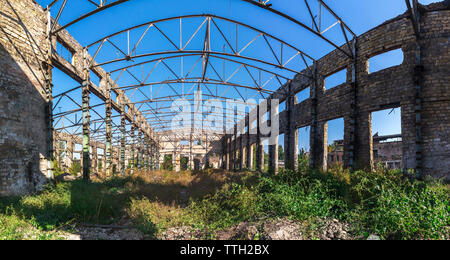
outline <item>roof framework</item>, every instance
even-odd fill
[[[85,46],[93,58],[88,63],[91,69],[100,66],[114,79],[118,89],[123,90],[135,106],[139,109],[156,132],[159,132],[164,140],[177,140],[184,137],[168,134],[170,122],[181,111],[173,111],[171,104],[181,99],[193,102],[197,97],[204,101],[213,100],[241,103],[253,99],[267,98],[297,74],[310,69],[315,60],[313,55],[263,30],[241,22],[212,14],[200,14],[173,17],[147,22],[121,30],[99,39]],[[299,30],[311,34],[351,58],[353,54],[340,47],[343,43],[326,36],[326,32],[337,27],[349,48],[356,36],[347,24],[322,0],[303,0],[305,8],[304,15],[308,23],[300,21],[278,10],[276,1],[239,0],[284,19],[299,26]],[[54,115],[56,130],[78,135],[82,134],[82,116],[78,116],[84,107],[75,97],[80,97],[78,85],[72,89],[55,96]],[[53,0],[46,8],[55,12],[54,23],[49,33],[53,36],[93,16],[106,12],[112,8],[119,8],[132,0],[88,0],[77,3],[86,5],[86,12],[77,18],[55,27],[64,17],[69,0]],[[104,113],[105,102],[100,100],[97,104],[91,104],[89,108],[92,113],[90,128],[92,140],[104,140],[107,134],[107,119]],[[205,118],[200,118],[201,125],[192,125],[190,135],[207,135],[213,138],[223,136],[223,127],[204,127]],[[112,138],[114,144],[119,144],[123,138],[120,122],[120,114],[112,114]],[[245,117],[245,113],[237,113],[233,110],[225,111],[229,125],[233,125]],[[59,102],[68,101],[73,103],[74,109],[56,113]],[[157,34],[166,44],[162,46],[151,46],[149,39]],[[335,20],[331,25],[325,28],[322,24],[322,16],[326,14]],[[126,136],[134,137],[133,122],[126,124]],[[174,31],[166,28],[165,24],[179,24],[179,30]],[[187,24],[196,29],[189,32],[183,30]],[[315,11],[312,7],[313,3],[320,8]],[[206,111],[205,114],[214,114],[214,111]],[[234,28],[232,36],[229,28]]]

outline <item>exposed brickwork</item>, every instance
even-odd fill
[[[47,14],[40,5],[31,0],[1,0],[0,5],[0,195],[17,195],[24,194],[38,190],[47,182],[51,172],[52,147],[57,150],[54,142],[61,133],[56,133],[53,138],[47,138],[52,135],[49,127],[47,110],[49,102],[45,71],[50,44],[47,38]],[[56,46],[57,40],[73,52],[72,64],[60,57],[53,51],[52,64],[80,83],[83,81],[83,48],[67,31],[63,30],[58,34],[58,38],[52,38],[52,45]],[[120,113],[121,109],[120,103],[129,103],[126,120],[136,122],[140,131],[145,133],[152,140],[157,142],[159,138],[144,118],[140,111],[134,106],[121,90],[114,90],[118,98],[112,102],[112,108]],[[108,76],[101,68],[97,67],[93,71],[102,79],[99,86],[92,84],[90,91],[101,99],[106,101]],[[119,165],[118,159],[120,154],[118,147],[113,147],[112,152],[113,164]],[[96,142],[92,142],[91,146],[97,146]],[[77,142],[75,137],[71,142]]]
[[[348,166],[352,133],[352,113],[356,110],[355,139],[355,161],[357,167],[369,168],[373,165],[371,119],[369,114],[378,110],[396,107],[402,108],[403,165],[407,169],[416,168],[416,114],[414,84],[417,47],[413,29],[407,15],[402,15],[387,22],[358,37],[357,41],[356,80],[356,109],[352,110],[351,103],[355,96],[351,88],[352,61],[337,49],[317,62],[317,79],[314,85],[310,78],[311,70],[304,71],[271,96],[282,101],[289,100],[301,90],[311,87],[311,93],[317,93],[315,101],[310,99],[300,103],[293,102],[287,110],[280,113],[281,134],[287,135],[286,139],[296,143],[297,128],[311,125],[316,120],[315,134],[310,139],[315,141],[312,148],[317,168],[326,168],[327,157],[326,122],[341,117],[345,120],[345,130],[344,158]],[[23,194],[39,189],[47,180],[51,144],[46,111],[48,96],[46,92],[45,73],[46,54],[50,47],[46,38],[47,16],[43,9],[32,0],[1,0],[0,5],[0,195]],[[423,67],[421,121],[423,169],[425,174],[450,179],[450,155],[450,13],[448,5],[440,3],[421,8],[421,63]],[[218,149],[222,144],[223,150],[222,164],[227,167],[242,167],[234,161],[239,153],[241,161],[244,156],[247,168],[251,166],[254,156],[251,147],[261,139],[254,135],[241,134],[238,138],[227,136],[221,142],[209,144]],[[83,81],[83,47],[64,29],[52,42],[60,41],[74,53],[72,64],[56,55],[52,57],[53,64],[80,83]],[[368,73],[368,60],[373,56],[396,48],[402,48],[405,58],[403,64],[372,74]],[[160,138],[153,131],[137,108],[130,104],[125,116],[128,121],[135,123],[141,132],[154,141]],[[343,68],[348,68],[347,83],[329,90],[324,89],[324,78]],[[100,67],[93,70],[102,80],[98,87],[93,84],[89,90],[103,100],[107,98],[108,76]],[[120,90],[115,90],[117,97],[111,104],[112,108],[120,113],[124,103],[131,103]],[[295,144],[288,143],[286,154],[288,158],[296,158]],[[112,147],[113,164],[117,165],[120,152],[118,147]],[[287,164],[295,168],[295,162]],[[342,46],[348,52],[348,46]]]
[[[357,88],[356,98],[355,163],[357,168],[373,168],[373,149],[371,119],[371,112],[398,107],[402,110],[403,163],[405,169],[416,169],[416,121],[414,87],[414,77],[416,57],[416,40],[411,22],[407,15],[401,15],[371,30],[357,38],[356,82]],[[450,180],[450,108],[450,9],[443,3],[422,7],[421,32],[422,62],[424,69],[424,79],[422,83],[422,142],[421,141],[424,174],[439,178],[443,177]],[[317,114],[318,126],[315,135],[311,135],[312,153],[315,158],[316,167],[325,169],[327,160],[327,147],[326,122],[338,118],[345,118],[345,161],[348,166],[352,110],[351,107],[352,93],[351,89],[352,61],[338,49],[318,60],[317,68],[318,75],[316,89],[311,88],[311,96],[315,90],[317,94]],[[370,58],[377,55],[400,47],[405,55],[403,64],[370,74],[368,68]],[[309,99],[294,106],[295,128],[312,125],[313,100]],[[324,89],[324,78],[344,68],[348,70],[347,83],[329,90]],[[294,78],[291,83],[292,92],[297,93],[313,84],[305,75],[311,73],[307,69]],[[287,111],[282,111],[280,115],[280,133],[289,133]],[[289,83],[288,83],[271,96],[285,102],[288,95]],[[256,137],[243,135],[244,143],[250,138],[250,144],[256,143]],[[346,44],[343,49],[350,51]]]
[[[47,49],[45,37],[46,33],[46,18],[43,12],[39,11],[37,4],[28,1],[14,0],[1,0],[0,5],[0,195],[13,194],[24,194],[40,188],[46,182],[47,166],[47,133],[45,111],[47,101],[45,91],[45,80],[42,68],[42,62]]]

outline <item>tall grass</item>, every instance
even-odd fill
[[[399,172],[391,171],[382,171],[371,173],[360,171],[352,173],[340,170],[336,170],[324,173],[314,172],[301,173],[290,171],[284,171],[275,176],[267,175],[262,176],[257,184],[251,186],[239,185],[228,186],[217,194],[206,198],[202,201],[191,204],[191,209],[208,228],[223,228],[239,222],[265,218],[288,217],[301,221],[324,218],[335,218],[351,224],[356,237],[363,237],[372,234],[377,234],[386,239],[443,239],[448,238],[448,229],[450,222],[449,187],[437,181],[413,181],[402,179]]]
[[[333,218],[351,224],[355,237],[364,237],[374,233],[385,239],[448,239],[448,228],[450,224],[449,186],[437,181],[420,181],[403,179],[399,172],[382,170],[372,173],[360,171],[351,173],[337,167],[327,172],[310,171],[303,169],[299,172],[283,171],[276,175],[252,173],[227,173],[215,170],[176,173],[163,171],[150,174],[142,173],[132,177],[121,178],[115,177],[87,184],[82,181],[77,181],[52,185],[40,194],[18,198],[6,198],[0,200],[0,239],[25,239],[31,237],[37,239],[56,238],[47,233],[74,223],[89,223],[108,224],[115,223],[125,216],[152,238],[169,227],[189,226],[214,232],[243,222],[285,217],[306,223],[313,223],[318,219]],[[34,230],[34,236],[28,236],[24,230]]]

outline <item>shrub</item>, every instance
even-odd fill
[[[76,176],[81,173],[82,169],[82,167],[80,163],[81,162],[75,161],[74,161],[70,167],[69,169],[69,173],[74,176]]]
[[[151,202],[146,198],[141,199],[132,199],[129,207],[127,211],[129,217],[137,224],[141,231],[153,237],[160,231],[164,230],[171,227],[189,225],[194,224],[187,214],[180,208],[174,205],[169,206],[158,202]]]

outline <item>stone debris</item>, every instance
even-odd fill
[[[382,239],[377,235],[371,235],[366,239],[369,241],[378,241]]]
[[[264,228],[265,234],[262,238],[266,240],[303,240],[303,236],[302,227],[297,223],[293,221],[288,219],[277,221],[271,221],[265,224],[264,223]]]
[[[157,238],[159,240],[195,240],[202,239],[203,235],[202,232],[191,227],[183,226],[185,227],[180,227],[170,228],[163,232],[158,235]]]
[[[62,236],[63,239],[68,240],[143,240],[144,236],[141,232],[135,229],[131,228],[117,228],[95,227],[87,227],[79,226],[81,227],[76,227],[74,231],[65,233]]]
[[[320,226],[318,234],[320,240],[347,240],[351,239],[350,235],[349,234],[350,227],[348,224],[340,222],[336,219],[326,219],[321,221],[319,222],[322,222],[318,225]]]
[[[306,231],[302,223],[287,219],[279,219],[275,220],[260,221],[255,223],[243,222],[239,224],[223,230],[216,233],[212,234],[212,238],[218,240],[305,240],[309,238],[305,235]],[[319,220],[319,227],[314,237],[324,240],[346,240],[355,239],[350,234],[350,228],[348,224],[341,223],[337,220]],[[173,228],[169,229],[158,236],[158,239],[167,240],[193,240],[207,238],[207,232],[205,231],[196,230],[190,227],[183,227],[179,228]]]

